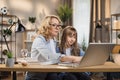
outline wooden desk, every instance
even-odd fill
[[[12,68],[6,67],[5,64],[0,64],[0,71],[25,71],[40,72],[120,72],[120,65],[118,65],[114,63],[110,62],[107,62],[103,65],[94,66],[88,67],[67,67],[55,65],[46,65],[32,64],[28,64],[27,66],[23,66],[20,64],[13,65],[15,66]]]
[[[118,65],[114,63],[110,62],[107,62],[103,65],[101,65],[89,67],[67,67],[55,65],[45,65],[33,64],[35,65],[31,64],[26,65],[28,66],[23,66],[20,64],[13,65],[15,66],[13,68],[5,67],[5,65],[4,64],[0,64],[0,71],[24,71],[39,72],[120,72],[120,65]]]

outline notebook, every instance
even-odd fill
[[[78,67],[78,66],[81,67],[93,66],[97,65],[101,65],[105,63],[109,56],[112,51],[113,47],[114,49],[115,44],[113,43],[89,43],[89,45],[86,51],[84,56],[82,58],[79,63],[64,62],[57,63],[59,64],[57,65],[65,66]]]

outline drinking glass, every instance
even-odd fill
[[[28,50],[26,49],[21,49],[21,54],[24,59],[26,58],[28,54]]]

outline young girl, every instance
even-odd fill
[[[71,62],[79,62],[80,60],[79,56],[82,56],[84,55],[84,51],[82,50],[77,42],[77,32],[75,28],[71,26],[66,26],[68,27],[64,28],[61,38],[60,46],[59,49],[62,55],[63,54],[67,56],[72,56],[70,55],[74,56],[78,56],[79,57],[76,57],[74,61]],[[82,80],[90,80],[90,78],[88,74],[84,73],[67,73],[65,74],[70,74],[76,77],[77,79]],[[62,58],[61,62],[62,60],[65,61],[70,61],[72,61],[68,59],[68,60],[66,59],[68,58]]]
[[[60,52],[63,54],[67,55],[68,56],[72,55],[75,56],[83,56],[84,55],[84,51],[83,53],[82,49],[80,49],[80,47],[77,42],[77,33],[76,29],[71,26],[66,26],[68,27],[64,28],[61,38],[60,48]]]
[[[57,52],[59,52],[64,56],[70,56],[68,57],[62,57],[61,60],[62,62],[66,61],[71,62],[79,62],[81,58],[79,57],[84,55],[84,53],[80,47],[77,42],[77,33],[76,29],[70,26],[67,26],[67,27],[63,29],[63,32],[61,37],[61,41],[59,47],[57,48]],[[88,74],[86,73],[81,73],[73,72],[75,73],[71,72],[63,72],[59,73],[55,74],[57,73],[49,73],[49,75],[48,75],[46,80],[91,80]]]

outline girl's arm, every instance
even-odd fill
[[[80,56],[84,56],[85,52],[81,49],[80,50]]]
[[[76,56],[63,56],[63,58],[62,56],[60,60],[63,62],[67,61],[68,62],[81,62],[79,61],[83,58],[82,57]]]

